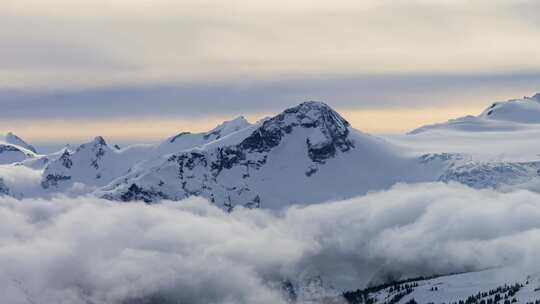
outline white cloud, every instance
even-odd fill
[[[3,300],[13,303],[27,303],[27,299],[47,303],[118,303],[131,299],[155,295],[190,303],[280,303],[281,295],[272,286],[283,277],[294,280],[306,273],[321,274],[324,280],[342,288],[356,288],[388,276],[409,276],[469,270],[502,265],[537,266],[536,257],[540,248],[540,198],[538,194],[522,191],[507,193],[470,189],[459,185],[419,184],[397,186],[389,190],[341,202],[291,208],[275,214],[262,210],[239,210],[229,215],[200,199],[156,205],[113,203],[89,197],[18,201],[3,197],[0,203],[0,283],[3,287]]]
[[[2,182],[8,187],[12,195],[19,197],[24,193],[28,195],[33,196],[37,194],[41,194],[43,190],[40,184],[42,176],[41,175],[41,171],[32,169],[28,167],[20,165],[2,165],[0,168],[0,177],[2,178]]]

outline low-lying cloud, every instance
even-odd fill
[[[384,279],[473,270],[499,266],[513,266],[519,269],[529,269],[537,264],[536,259],[540,250],[540,194],[524,191],[503,193],[487,190],[475,190],[459,185],[433,184],[397,185],[389,190],[339,202],[332,202],[304,207],[297,206],[278,212],[242,209],[228,214],[199,198],[156,205],[115,203],[90,197],[17,200],[5,197],[0,200],[0,283],[5,303],[145,303],[141,299],[156,299],[178,303],[281,303],[285,301],[278,283],[287,279],[295,284],[305,277],[320,275],[326,284],[342,289],[362,287]]]

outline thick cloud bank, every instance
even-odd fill
[[[277,287],[282,280],[297,282],[303,277],[319,274],[326,283],[342,288],[357,288],[384,278],[471,270],[508,264],[523,269],[531,269],[540,250],[540,194],[524,191],[502,193],[486,190],[473,190],[460,185],[419,184],[397,186],[389,190],[345,201],[290,208],[279,213],[272,213],[261,210],[239,210],[229,215],[200,199],[154,205],[113,203],[89,197],[42,200],[18,200],[7,198],[0,199],[0,282],[3,303],[150,303],[152,299],[181,303],[281,303],[285,300]]]

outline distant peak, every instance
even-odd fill
[[[96,136],[93,140],[87,143],[82,144],[75,150],[79,151],[82,149],[90,148],[93,149],[100,148],[106,146],[107,146],[107,144],[105,140],[102,136]]]
[[[240,130],[247,127],[251,125],[242,115],[231,120],[225,121],[220,124],[213,129],[205,133],[204,139],[208,140],[209,138],[218,139],[222,137]]]
[[[230,120],[228,120],[223,122],[207,133],[211,133],[216,132],[216,131],[230,128],[233,129],[238,129],[246,127],[250,125],[249,121],[243,116],[239,116],[235,118]]]
[[[182,132],[176,135],[169,138],[168,141],[169,143],[173,143],[183,137],[189,135],[202,136],[206,141],[211,140],[215,140],[234,132],[235,132],[252,125],[248,121],[244,116],[238,116],[236,118],[222,122],[211,130],[206,132],[194,134],[190,132]]]
[[[5,137],[5,141],[8,143],[22,147],[34,153],[37,153],[36,149],[31,145],[26,142],[22,139],[13,133],[12,132],[8,132]]]
[[[534,100],[540,102],[540,93],[536,93],[536,94],[529,98]]]
[[[93,143],[100,145],[104,145],[103,146],[107,145],[107,144],[105,140],[102,136],[96,136],[93,141]]]
[[[333,109],[325,103],[324,102],[316,101],[306,101],[292,108],[285,110],[285,112],[289,111],[302,110],[310,110],[329,111],[333,111]]]
[[[353,146],[351,141],[348,138],[350,124],[338,113],[323,102],[309,101],[288,109],[277,115],[263,121],[260,127],[258,128],[248,137],[241,143],[241,147],[245,149],[259,151],[268,151],[279,144],[283,137],[297,129],[314,129],[314,135],[307,139],[308,150],[310,151],[310,158],[317,162],[321,162],[325,159],[334,155],[338,149],[343,152],[349,150]],[[325,153],[318,153],[324,150]]]
[[[228,121],[229,122],[234,122],[249,123],[247,119],[243,116],[239,116],[233,119]]]
[[[279,118],[281,116],[294,115],[301,123],[301,125],[307,126],[313,124],[317,124],[321,123],[329,125],[335,125],[341,128],[346,128],[350,126],[349,122],[345,120],[342,116],[325,103],[318,101],[309,101],[299,104],[298,106],[287,109],[281,114],[275,117]]]

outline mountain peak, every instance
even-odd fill
[[[207,132],[206,135],[208,137],[212,135],[218,135],[218,138],[225,135],[232,133],[249,126],[251,125],[244,116],[239,116],[231,120],[225,121],[220,124],[213,129]]]
[[[108,146],[105,140],[102,136],[96,136],[92,141],[79,145],[75,151],[78,152],[80,151],[89,149],[93,151],[96,150],[103,150],[104,147],[108,148]]]
[[[5,137],[5,141],[8,143],[22,147],[34,153],[37,153],[36,149],[31,145],[26,142],[22,139],[13,133],[12,132],[8,132]]]
[[[107,144],[105,140],[102,136],[96,136],[92,142],[93,143],[97,145],[106,146]]]
[[[540,102],[540,93],[536,93],[536,94],[530,97],[530,99],[532,99],[536,101]]]
[[[315,162],[321,162],[330,157],[334,156],[338,150],[344,152],[349,150],[354,145],[348,138],[350,124],[342,117],[325,103],[314,101],[308,101],[288,109],[277,115],[264,121],[260,127],[256,130],[240,144],[241,148],[248,150],[261,152],[268,151],[279,144],[284,137],[295,129],[300,128],[313,130],[306,141],[310,158]]]
[[[302,103],[295,107],[291,108],[285,110],[281,115],[285,115],[292,114],[301,121],[303,126],[308,126],[319,121],[325,124],[332,124],[336,125],[341,128],[346,128],[350,126],[349,122],[345,120],[342,116],[325,103],[317,101],[308,101]],[[308,123],[309,120],[312,123]]]
[[[319,101],[309,100],[311,101],[306,101],[301,103],[295,107],[292,108],[300,108],[319,109],[332,110],[331,107],[326,104],[326,103]]]

